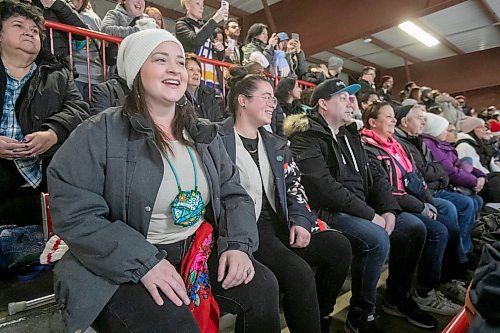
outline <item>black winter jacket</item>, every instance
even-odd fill
[[[397,185],[397,177],[396,168],[398,168],[392,156],[381,147],[375,144],[371,141],[367,142],[366,137],[362,138],[365,150],[370,160],[370,165],[372,168],[376,166],[381,170],[386,172],[380,176],[385,178],[391,185],[391,190],[401,209],[406,212],[416,213],[418,214],[422,212],[425,208],[424,202],[431,202],[432,196],[430,192],[426,190],[426,194],[424,198],[418,198],[408,193],[403,189],[399,189]],[[415,166],[413,166],[413,170],[415,170]],[[407,157],[409,154],[407,150]]]
[[[42,9],[44,18],[47,20],[58,22],[86,29],[89,29],[87,25],[81,20],[76,12],[65,2],[61,0],[56,0],[50,8],[44,8],[40,1],[41,0],[32,0],[33,4]],[[54,55],[69,56],[69,48],[68,33],[53,29],[53,39]],[[47,32],[47,35],[42,46],[47,50],[51,50],[50,38]],[[86,37],[75,34],[71,34],[73,39],[82,40]]]
[[[302,173],[302,181],[311,205],[314,209],[325,209],[337,212],[342,212],[369,220],[372,220],[376,213],[381,214],[387,212],[397,213],[401,209],[391,194],[391,186],[383,175],[384,171],[377,167],[369,168],[369,161],[361,144],[359,133],[354,123],[340,128],[336,143],[325,120],[319,114],[309,115],[302,114],[285,118],[284,131],[291,142],[292,154]],[[341,178],[342,168],[349,168],[355,173],[353,154],[361,176],[363,180],[363,194],[355,193],[345,186]],[[345,164],[336,153],[335,149],[340,149],[346,158]],[[347,144],[347,140],[353,153],[352,155]]]
[[[37,68],[30,79],[23,87],[16,103],[16,116],[24,135],[39,131],[51,129],[57,134],[58,142],[43,154],[42,158],[52,156],[73,130],[85,119],[89,116],[89,108],[87,103],[83,101],[82,97],[71,78],[70,70],[57,61],[47,50],[42,49],[36,60]],[[6,70],[0,58],[0,102],[3,106],[6,87]]]
[[[187,90],[185,95],[188,100],[192,105],[198,117],[207,119],[213,122],[221,122],[224,118],[224,111],[223,102],[222,98],[217,98],[215,89],[208,87],[201,83],[197,90],[197,97],[195,98]]]
[[[122,106],[124,103],[126,98],[130,91],[127,85],[126,81],[117,75],[114,75],[112,78],[104,82],[95,85],[92,91],[91,108],[91,114],[96,114],[105,110],[111,107]]]
[[[214,34],[217,24],[213,19],[208,20],[206,23],[202,21],[197,21],[187,17],[182,17],[177,20],[175,26],[175,34],[177,38],[183,46],[185,52],[198,53],[198,49]],[[224,56],[224,51],[219,52],[214,50],[214,59],[222,60]],[[201,29],[196,33],[195,28]]]
[[[414,162],[421,175],[423,176],[429,189],[434,191],[445,189],[449,186],[449,178],[447,173],[438,162],[434,162],[431,153],[423,142],[423,138],[421,136],[413,137],[408,136],[405,132],[398,128],[397,127],[394,137],[413,157]]]

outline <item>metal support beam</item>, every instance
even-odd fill
[[[278,31],[277,26],[274,20],[274,18],[268,4],[267,0],[261,0],[268,23],[269,26],[274,33],[277,33]]]
[[[412,62],[413,63],[417,63],[423,61],[419,59],[390,45],[377,38],[373,36],[370,36],[371,39],[373,44],[394,54],[404,59]]]
[[[477,0],[478,5],[479,5],[488,18],[492,21],[493,25],[496,25],[498,29],[499,27],[500,29],[500,19],[498,16],[488,3],[484,0]]]
[[[427,15],[463,2],[467,0],[436,0],[420,1],[402,0],[398,1],[390,0],[368,0],[346,1],[318,0],[314,1],[284,0],[270,6],[273,12],[279,14],[274,17],[276,24],[281,31],[298,31],[301,35],[302,46],[306,54],[314,54],[329,48],[344,44],[348,42],[368,36],[395,26],[407,19],[412,19]],[[250,15],[249,24],[266,21],[266,13],[262,10]],[[309,17],[313,18],[312,25],[310,20],[304,20],[304,12]],[[353,13],[356,13],[356,20],[353,19]]]
[[[332,48],[325,50],[327,51],[341,57],[346,59],[360,64],[364,66],[369,66],[374,67],[378,70],[384,70],[385,68],[379,65],[366,60],[355,56],[343,51],[333,48]]]

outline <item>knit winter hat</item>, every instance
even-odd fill
[[[426,118],[426,123],[424,128],[423,133],[428,134],[434,137],[437,137],[444,132],[447,128],[449,124],[448,120],[438,115],[433,114],[428,112],[425,114]]]
[[[485,123],[483,119],[478,118],[474,117],[464,117],[460,122],[460,130],[464,133],[468,133],[472,132],[475,128],[482,126],[484,126]]]
[[[397,121],[397,125],[399,125],[401,122],[402,118],[406,117],[410,111],[413,107],[412,105],[403,105],[405,106],[400,106],[395,108],[395,116]]]
[[[343,66],[344,61],[340,58],[335,56],[331,56],[328,61],[328,69],[331,69],[335,70],[342,66]]]
[[[161,29],[149,29],[136,32],[124,38],[121,44],[120,44],[117,56],[117,65],[118,75],[126,81],[129,88],[132,88],[133,82],[147,58],[156,47],[163,42],[175,42],[180,48],[183,55],[184,53],[184,49],[181,43],[168,31]]]

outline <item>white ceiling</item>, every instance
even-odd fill
[[[470,0],[414,20],[412,21],[439,39],[447,41],[464,53],[479,51],[500,46],[500,22],[494,24],[490,18],[476,0]],[[366,43],[361,39],[349,42],[334,48],[352,56],[349,63],[345,62],[344,67],[356,71],[364,66],[358,62],[351,66],[358,58],[363,59],[383,68],[392,68],[404,65],[404,58],[388,51],[398,50],[422,61],[429,61],[457,55],[456,51],[443,43],[433,47],[427,47],[395,26],[371,35],[388,45],[391,49],[385,50],[372,43]],[[485,0],[497,17],[500,17],[500,0]],[[321,59],[317,55],[312,55],[313,58]]]

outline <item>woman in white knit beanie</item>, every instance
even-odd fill
[[[425,113],[426,122],[424,128],[423,133],[428,134],[434,137],[439,137],[447,130],[449,123],[449,121],[443,117],[439,116],[432,113]],[[444,140],[444,136],[442,139]]]
[[[188,84],[183,47],[173,35],[161,29],[139,31],[125,38],[119,48],[117,59],[118,72],[131,90],[123,106],[106,110],[79,126],[54,157],[48,171],[48,175],[54,231],[70,247],[55,268],[56,295],[60,304],[67,331],[85,330],[91,324],[100,332],[218,332],[220,310],[237,314],[236,332],[276,332],[280,330],[277,281],[271,271],[250,257],[259,244],[253,202],[239,183],[239,177],[217,133],[217,125],[196,119],[184,96]]]

